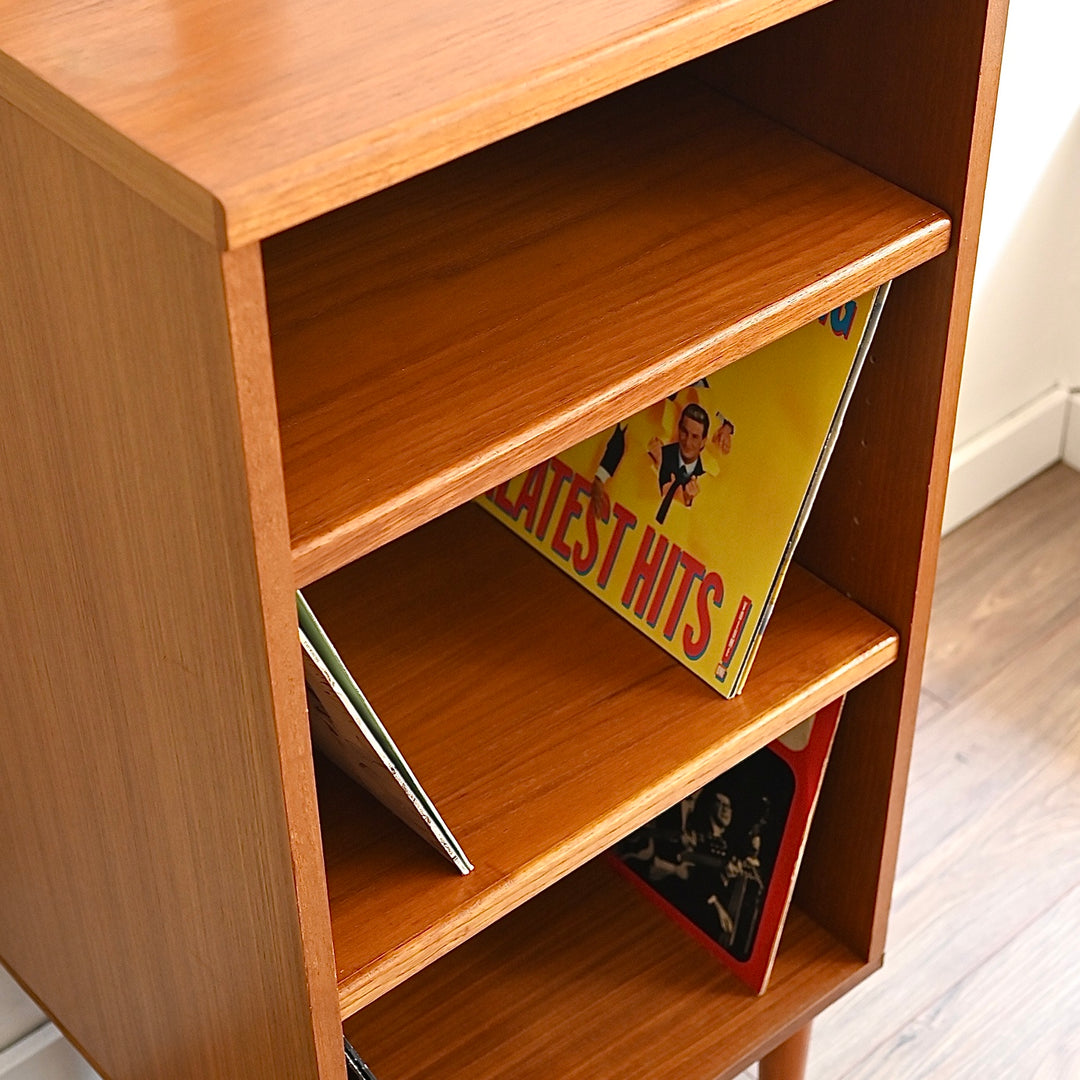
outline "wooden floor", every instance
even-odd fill
[[[809,1080],[1080,1080],[1080,473],[1059,464],[946,537],[943,542],[885,967],[815,1023],[808,1074]]]

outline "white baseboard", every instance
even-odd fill
[[[0,1051],[37,1029],[46,1022],[46,1017],[36,1005],[7,972],[5,968],[0,965]]]
[[[1074,469],[1080,470],[1080,389],[1074,389],[1069,397],[1063,455],[1064,462]]]
[[[0,1080],[102,1080],[98,1075],[63,1037],[57,1028],[51,1023],[45,1023],[4,1050],[0,1050]]]
[[[955,449],[951,457],[949,481],[944,514],[943,532],[947,532],[972,517],[1046,468],[1062,459],[1066,428],[1070,412],[1076,417],[1072,425],[1074,459],[1080,463],[1080,407],[1076,395],[1061,387],[1056,387],[991,428]]]

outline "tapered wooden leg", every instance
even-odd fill
[[[803,1080],[807,1062],[812,1024],[808,1023],[762,1059],[759,1064],[759,1080]]]

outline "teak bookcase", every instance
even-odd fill
[[[3,509],[0,779],[0,958],[107,1078],[342,1080],[342,1024],[382,1080],[428,1077],[726,1077],[763,1058],[762,1076],[796,1077],[811,1018],[880,965],[942,508],[1005,12],[1002,0],[717,0],[355,4],[341,0],[0,1],[0,493]],[[726,703],[465,502],[486,488],[886,279],[898,278],[791,575],[743,696]],[[772,985],[753,998],[593,857],[656,812],[843,692],[849,695]],[[466,879],[310,752],[292,590],[333,574],[333,603],[390,643],[375,704],[477,866]]]

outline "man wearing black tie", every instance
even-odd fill
[[[658,480],[662,498],[656,517],[658,523],[664,523],[672,502],[677,498],[682,505],[689,507],[699,493],[698,477],[706,473],[699,456],[707,441],[710,424],[709,414],[700,404],[690,403],[684,407],[680,417],[676,442],[665,445],[655,436],[649,444],[648,453],[658,471]],[[625,428],[617,425],[610,438],[593,483],[591,510],[607,520],[610,508],[604,484],[615,472],[625,451]],[[719,426],[714,439],[722,455],[730,452],[734,425],[718,412]]]
[[[658,477],[662,500],[656,516],[657,522],[662,524],[665,520],[672,501],[676,497],[688,508],[699,492],[697,477],[703,475],[705,471],[700,459],[701,452],[706,444],[709,427],[709,415],[699,404],[691,403],[682,410],[678,425],[677,442],[663,445],[658,437],[650,441],[649,454],[658,468]]]
[[[699,457],[708,437],[710,419],[706,410],[693,402],[683,409],[678,426],[678,442],[661,446],[659,438],[654,438],[649,447],[649,453],[658,468],[658,477],[662,499],[656,518],[659,524],[664,522],[671,504],[676,497],[685,506],[690,507],[699,492],[697,478],[706,472]],[[730,453],[734,425],[718,412],[719,427],[714,438],[722,454]]]

